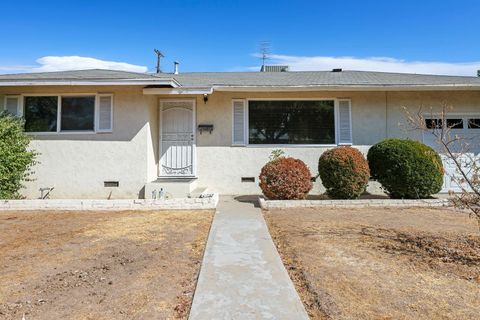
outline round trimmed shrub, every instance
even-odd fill
[[[354,199],[359,197],[365,190],[370,176],[370,172],[368,162],[359,150],[351,147],[337,147],[323,153],[320,158],[318,168],[320,178],[328,196],[335,199]]]
[[[441,190],[443,183],[443,166],[440,156],[431,148],[419,142],[411,140],[395,139],[386,139],[371,147],[367,155],[372,177],[381,183],[383,188],[387,191],[392,198],[399,198],[416,199],[427,198],[433,194],[437,193]]]
[[[264,195],[268,198],[274,200],[305,199],[312,187],[311,176],[310,171],[304,162],[300,160],[288,157],[281,157],[267,163],[261,170],[259,178],[260,182],[259,185]]]

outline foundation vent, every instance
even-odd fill
[[[247,182],[255,182],[255,177],[241,177],[241,181],[242,183]]]
[[[104,181],[104,187],[119,187],[119,181]]]

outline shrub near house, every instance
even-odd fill
[[[305,199],[309,192],[312,188],[311,175],[310,171],[304,162],[300,160],[288,157],[285,157],[281,156],[275,157],[262,168],[259,179],[260,181],[260,187],[264,195],[268,198],[274,200],[282,200]]]
[[[328,196],[335,199],[353,199],[357,198],[365,191],[370,175],[368,163],[360,151],[351,147],[337,147],[323,153],[319,160],[319,164],[318,168],[320,178]]]
[[[386,139],[371,147],[367,156],[371,172],[373,178],[379,181],[392,198],[408,198],[415,199],[426,198],[440,191],[443,183],[443,166],[440,156],[431,148],[419,142],[411,140],[393,139]]]
[[[30,172],[31,167],[35,164],[36,152],[29,150],[30,137],[23,132],[23,120],[12,116],[6,113],[0,113],[0,199],[13,199],[21,197],[18,192],[22,186],[22,183],[29,180]]]

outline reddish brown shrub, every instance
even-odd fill
[[[292,158],[282,157],[269,162],[262,168],[259,179],[260,179],[260,187],[263,193],[267,198],[275,200],[301,199],[305,199],[312,187],[311,176],[310,171],[303,161]]]
[[[332,198],[339,199],[354,199],[359,197],[365,190],[370,176],[370,172],[368,162],[359,150],[351,147],[337,147],[323,153],[319,160],[319,175],[328,195]]]

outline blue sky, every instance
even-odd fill
[[[480,66],[480,43],[479,38],[480,0],[437,1],[425,0],[367,1],[138,1],[11,1],[0,3],[0,34],[3,43],[0,50],[0,73],[59,70],[99,66],[140,71],[154,69],[155,59],[152,48],[160,48],[165,54],[163,71],[172,71],[173,60],[179,60],[181,71],[239,71],[256,70],[261,61],[253,55],[259,50],[259,42],[270,41],[272,55],[271,64],[289,64],[293,70],[320,70],[338,66],[348,69],[450,74],[475,75]]]

